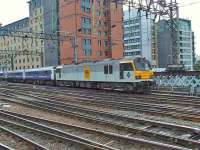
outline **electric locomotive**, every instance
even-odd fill
[[[128,91],[132,91],[141,92],[149,90],[152,86],[154,82],[152,78],[153,76],[153,72],[151,68],[151,66],[148,60],[144,58],[138,57],[139,58],[132,59],[112,60],[108,60],[97,62],[93,62],[78,64],[60,66],[56,68],[56,84],[59,85],[67,85],[75,87],[99,88],[101,89],[105,88],[118,89],[124,89]]]

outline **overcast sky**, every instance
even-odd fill
[[[14,21],[16,21],[24,17],[27,17],[28,15],[28,3],[27,5],[28,0],[0,0],[0,23],[4,24],[2,25],[8,24]],[[199,56],[200,54],[200,13],[200,0],[178,0],[181,6],[185,6],[184,7],[180,7],[180,17],[181,17],[193,20],[192,21],[192,27],[195,33],[196,38],[195,43],[196,41],[196,51]]]

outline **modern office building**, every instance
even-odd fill
[[[124,25],[124,57],[135,57],[139,56],[146,57],[151,62],[154,67],[156,67],[158,63],[157,46],[157,36],[156,27],[154,23],[151,15],[147,16],[146,14],[147,13],[142,11],[138,12],[138,10],[134,9],[130,10],[125,10],[123,19]]]
[[[191,21],[186,19],[179,19],[178,22],[179,31],[178,46],[180,51],[179,54],[179,60],[177,60],[178,63],[183,64],[184,64],[186,70],[193,70],[194,61],[193,63],[194,55],[194,35],[192,31],[191,25]],[[171,63],[173,58],[172,53],[171,44],[172,46],[172,39],[170,33],[169,26],[166,20],[161,20],[158,24],[158,53],[159,67],[167,67],[167,65]]]
[[[195,40],[195,36],[193,31],[192,34],[192,48],[193,62],[193,68],[196,63],[196,53]]]
[[[116,6],[112,1],[104,0],[75,0],[73,1],[59,0],[59,28],[61,32],[66,32],[67,35],[71,36],[71,39],[60,43],[61,57],[61,64],[68,64],[76,62],[95,61],[102,60],[108,58],[114,59],[118,59],[123,57],[123,28],[122,24],[123,12],[123,6],[121,5]]]

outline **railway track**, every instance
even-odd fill
[[[1,137],[0,135],[1,141],[1,142],[5,143],[5,144],[10,146],[10,149],[26,149],[33,150],[37,149],[44,150],[49,150],[47,149],[41,145],[37,143],[34,142],[34,141],[27,139],[29,138],[24,137],[19,134],[18,134],[14,131],[9,130],[9,129],[4,127],[0,125],[0,129]]]
[[[135,147],[138,147],[134,144],[137,142],[138,143],[143,143],[148,144],[152,146],[156,146],[156,148],[160,148],[164,149],[168,148],[169,149],[182,149],[184,150],[186,148],[176,146],[172,146],[165,144],[160,144],[155,142],[144,140],[133,138],[116,134],[103,131],[96,130],[73,125],[60,123],[58,122],[47,120],[30,116],[11,112],[3,111],[0,111],[0,116],[2,112],[5,114],[3,115],[7,114],[7,117],[14,116],[18,118],[22,118],[35,123],[38,122],[40,122],[40,124],[45,125],[49,127],[53,127],[60,131],[63,130],[70,132],[70,134],[77,134],[83,136],[85,136],[85,138],[90,138],[94,140],[94,139],[99,143],[104,143],[104,145],[110,145],[115,148],[112,149],[121,149],[125,150],[128,149],[128,150],[135,145]]]
[[[56,94],[62,94],[67,96],[68,93],[73,94],[75,93],[77,95],[81,94],[81,96],[91,96],[97,98],[102,97],[100,98],[104,98],[104,96],[106,96],[105,98],[110,98],[112,99],[117,96],[119,99],[120,100],[124,99],[133,100],[138,100],[138,98],[145,99],[145,101],[156,102],[160,102],[156,100],[161,100],[161,102],[163,102],[162,100],[167,100],[167,102],[172,102],[176,100],[176,103],[174,104],[185,105],[189,105],[182,102],[190,102],[190,104],[197,102],[199,102],[196,100],[199,100],[199,97],[187,96],[179,95],[163,94],[159,93],[159,92],[148,95],[131,94],[116,92],[115,90],[115,92],[95,90],[87,89],[89,90],[83,89],[77,89],[58,87],[48,87],[48,91],[45,86],[37,86],[37,88],[33,88],[33,86],[32,85],[28,85],[28,89],[27,87],[23,87],[23,90],[29,90],[37,92],[45,92],[49,94],[55,93]],[[19,88],[18,86],[12,85],[11,87],[15,88]],[[176,98],[180,98],[181,99],[180,101]],[[92,96],[91,94],[92,91]]]
[[[114,91],[101,90],[89,89],[84,89],[78,88],[78,90],[75,88],[62,87],[44,86],[35,86],[37,88],[33,88],[34,86],[32,85],[26,84],[26,87],[23,87],[23,89],[28,90],[30,90],[38,92],[38,90],[45,91],[43,92],[48,92],[51,90],[52,93],[67,94],[67,92],[72,93],[77,92],[75,93],[87,94],[91,94],[91,91],[93,95],[91,96],[105,96],[103,95],[110,96],[112,99],[112,96],[117,96],[125,98],[129,98],[130,100],[130,96],[134,96],[131,98],[134,100],[137,98],[147,98],[151,100],[153,99],[158,100],[157,97],[160,98],[165,98],[166,100],[166,97],[170,99],[175,99],[173,98],[180,97],[186,99],[192,98],[194,100],[198,100],[199,98],[199,97],[184,95],[181,93],[174,95],[171,94],[173,93],[170,93],[162,91],[157,91],[153,90],[153,94],[147,95],[135,94],[128,93],[124,92]],[[11,87],[15,88],[19,88],[20,85],[23,85],[21,84],[8,84]],[[5,84],[6,87],[8,85],[6,84]],[[48,89],[48,90],[46,89],[47,87]]]
[[[62,106],[65,104],[59,104],[61,103],[54,101],[45,99],[35,100],[32,99],[30,102],[30,98],[28,101],[21,98],[20,97],[21,104],[25,104],[30,106],[31,107],[35,107],[44,109],[61,114],[69,115],[79,117],[86,119],[90,121],[94,121],[99,123],[103,123],[106,125],[114,126],[118,128],[125,129],[127,130],[134,135],[136,135],[136,133],[142,134],[144,136],[149,136],[150,139],[152,139],[152,135],[154,135],[155,141],[158,140],[155,138],[161,139],[165,141],[168,141],[169,144],[173,144],[186,146],[186,148],[197,147],[199,147],[198,136],[199,138],[199,133],[198,129],[183,127],[167,124],[166,124],[159,122],[152,122],[148,120],[136,120],[122,116],[114,114],[85,109],[79,107],[71,106]],[[142,125],[144,126],[140,125],[141,128],[135,128],[133,127],[138,126],[138,124],[144,124]],[[16,102],[16,100],[12,100],[11,102]],[[185,138],[190,134],[189,138]],[[116,122],[119,121],[120,119],[120,122]]]
[[[200,102],[197,100],[188,100],[188,97],[182,98],[181,101],[177,101],[177,97],[166,98],[159,96],[155,97],[155,101],[153,96],[151,95],[148,96],[148,100],[145,101],[143,96],[136,95],[136,97],[124,100],[122,97],[118,97],[117,102],[114,96],[114,98],[109,96],[103,95],[102,96],[93,94],[91,95],[81,93],[77,93],[73,91],[69,91],[63,96],[57,96],[49,92],[45,93],[43,92],[45,91],[40,92],[26,91],[22,91],[18,90],[18,93],[22,95],[26,95],[34,97],[39,99],[44,98],[48,98],[53,99],[53,98],[60,101],[67,101],[85,104],[86,105],[90,104],[88,105],[94,104],[103,107],[112,107],[112,108],[125,110],[142,112],[162,116],[169,116],[180,119],[193,121],[198,122],[200,121],[199,112]],[[17,92],[15,89],[5,89],[5,92],[10,90],[14,93]],[[182,106],[186,106],[187,107],[182,107]]]
[[[15,150],[5,145],[1,144],[0,145],[0,149],[3,150]]]
[[[200,118],[198,114],[199,114],[199,110],[200,104],[199,100],[197,98],[185,97],[176,96],[174,97],[170,96],[156,95],[140,96],[142,95],[132,95],[135,97],[128,98],[131,96],[126,94],[113,96],[112,94],[107,95],[103,95],[108,93],[104,93],[100,95],[100,93],[92,93],[92,95],[90,93],[82,93],[87,90],[80,91],[70,90],[61,91],[63,92],[57,91],[52,91],[52,88],[50,88],[50,92],[44,92],[47,91],[43,89],[39,89],[40,91],[33,89],[33,91],[28,91],[30,95],[30,93],[40,96],[45,97],[45,96],[60,100],[61,101],[65,101],[65,100],[69,101],[83,104],[88,105],[97,105],[103,107],[110,107],[118,109],[134,111],[149,113],[153,115],[164,116],[168,116],[184,120],[188,120],[196,122],[199,122]],[[32,92],[36,90],[38,92]],[[117,102],[116,100],[117,97]]]
[[[48,125],[43,125],[35,121],[22,118],[15,114],[10,112],[6,112],[1,110],[0,113],[0,126],[9,132],[11,132],[16,135],[22,134],[21,137],[23,136],[27,136],[33,140],[31,141],[29,140],[31,144],[33,144],[35,139],[38,143],[39,142],[43,141],[44,143],[48,142],[48,144],[45,144],[47,148],[45,148],[41,146],[36,147],[36,149],[46,150],[51,149],[59,149],[58,147],[62,146],[64,148],[63,149],[71,147],[73,149],[81,149],[85,150],[86,149],[91,150],[95,149],[102,150],[117,150],[114,148],[112,148],[108,146],[88,140],[73,135],[51,127],[46,126]],[[62,143],[62,145],[59,144]]]

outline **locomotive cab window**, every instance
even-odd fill
[[[139,60],[139,58],[134,61],[134,62],[136,70],[145,71],[151,70],[151,67],[150,62],[145,59],[140,58]]]
[[[120,71],[133,71],[134,70],[133,67],[132,63],[121,63],[120,66]]]
[[[124,72],[127,71],[134,71],[134,69],[132,63],[121,63],[120,66],[120,79],[124,79]]]

